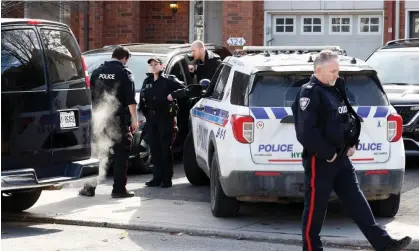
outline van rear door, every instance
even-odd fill
[[[294,118],[291,110],[291,106],[300,87],[309,81],[311,73],[283,73],[268,72],[255,75],[252,89],[249,95],[249,105],[251,113],[255,121],[254,141],[251,145],[252,158],[255,164],[274,164],[287,165],[301,162],[302,145],[296,140],[294,124]],[[390,152],[390,143],[387,136],[387,117],[389,113],[389,105],[386,97],[377,79],[373,77],[373,73],[361,72],[340,72],[341,77],[345,79],[348,96],[354,108],[363,120],[360,138],[361,143],[352,159],[356,163],[382,163],[388,160]]]
[[[50,85],[53,128],[51,141],[53,154],[52,159],[52,164],[62,164],[85,159],[89,159],[91,155],[91,123],[92,113],[90,87],[90,83],[85,73],[86,69],[79,47],[71,31],[62,26],[40,26],[39,31],[44,48],[48,73],[48,78]]]
[[[1,170],[20,169],[39,167],[45,167],[49,165],[51,158],[50,126],[49,119],[51,116],[51,111],[49,107],[49,103],[48,89],[42,55],[41,45],[35,29],[32,27],[24,25],[6,25],[2,24],[1,39],[1,153]]]

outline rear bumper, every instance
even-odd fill
[[[32,168],[24,169],[6,170],[1,172],[1,190],[4,191],[18,190],[36,188],[55,186],[79,181],[85,179],[89,179],[98,176],[99,172],[99,160],[92,158],[90,159],[73,162],[56,166],[47,167],[42,168],[42,177],[40,180],[38,177],[41,170],[33,169]],[[50,176],[45,174],[50,173]]]
[[[270,197],[283,198],[288,200],[299,201],[303,200],[304,196],[304,171],[294,171],[290,172],[282,171],[279,176],[255,176],[254,171],[232,171],[228,176],[220,178],[220,182],[226,195],[232,197],[250,196],[259,197]],[[367,171],[357,171],[358,181],[361,189],[368,200],[385,199],[391,194],[397,194],[401,191],[404,178],[404,169],[402,170],[388,170],[389,174],[366,174]],[[336,198],[336,194],[332,193],[331,198]]]

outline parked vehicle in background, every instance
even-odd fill
[[[18,212],[32,207],[40,197],[42,190],[55,188],[65,183],[69,183],[89,178],[95,178],[99,172],[99,161],[91,156],[91,107],[90,84],[85,65],[77,42],[70,28],[65,24],[43,20],[17,19],[5,19],[1,18],[1,65],[2,69],[1,84],[1,103],[2,136],[1,173],[2,211]]]
[[[403,137],[406,156],[414,156],[419,157],[419,38],[414,39],[403,39],[391,41],[375,51],[367,58],[366,62],[376,70],[391,103],[403,119]]]
[[[132,55],[127,64],[134,76],[136,88],[136,99],[139,103],[140,92],[143,82],[149,69],[147,61],[151,56],[157,56],[163,58],[165,67],[164,74],[174,75],[187,86],[194,84],[198,84],[195,78],[191,78],[188,69],[188,65],[192,58],[190,48],[191,44],[159,44],[137,43],[130,44],[118,44],[126,47],[131,51]],[[134,142],[131,153],[130,158],[134,160],[133,165],[139,172],[148,173],[152,171],[150,151],[147,142],[147,135],[140,136],[142,131],[138,130],[134,134]],[[189,131],[187,124],[190,109],[196,101],[196,99],[185,99],[177,100],[179,108],[177,119],[178,130],[172,150],[176,153],[182,152],[184,140]],[[102,48],[93,50],[82,53],[87,63],[88,73],[90,74],[105,61],[111,59],[112,52],[116,45],[109,45]],[[206,48],[216,53],[223,59],[231,54],[227,48],[210,44],[205,44]]]

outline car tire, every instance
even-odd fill
[[[219,172],[218,158],[216,153],[214,153],[212,160],[210,172],[211,176],[210,181],[210,189],[211,205],[211,209],[213,216],[218,217],[233,217],[237,215],[239,211],[240,207],[239,201],[235,198],[226,196],[221,186],[219,178],[220,177]]]
[[[380,200],[374,201],[371,202],[371,208],[373,212],[373,214],[377,217],[390,218],[395,216],[399,210],[400,200],[401,195],[399,194],[391,194],[390,197],[384,200]]]
[[[9,193],[5,192],[2,193],[1,204],[2,212],[11,212],[16,213],[21,212],[30,208],[37,202],[40,197],[42,190],[40,189],[32,189],[30,190],[18,192],[13,192]]]
[[[149,145],[146,140],[145,137],[141,137],[141,132],[138,132],[134,133],[133,145],[132,149],[135,156],[133,165],[136,171],[137,171],[143,174],[149,174],[153,172],[153,167],[151,161],[152,161],[152,157]]]
[[[210,183],[209,179],[204,171],[199,167],[197,162],[196,160],[196,156],[192,134],[191,131],[187,136],[184,145],[183,157],[184,165],[184,169],[185,175],[190,183],[193,185],[200,186],[207,185]]]

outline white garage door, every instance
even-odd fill
[[[347,51],[348,55],[364,59],[375,49],[382,45],[383,21],[382,15],[376,14],[346,14],[345,15],[337,14],[325,15],[321,14],[315,15],[306,14],[302,15],[292,15],[288,14],[278,15],[272,15],[272,33],[273,39],[271,44],[279,46],[302,45],[338,45]]]

